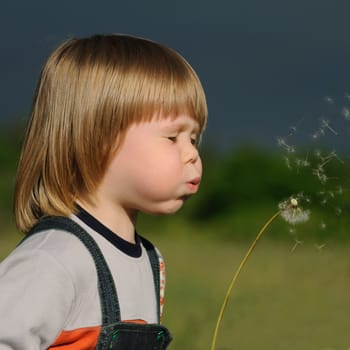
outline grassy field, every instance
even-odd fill
[[[217,344],[217,350],[250,350],[254,349],[295,350],[350,350],[349,326],[350,322],[349,302],[350,288],[350,271],[349,244],[328,244],[322,249],[311,243],[300,245],[293,251],[294,241],[281,242],[271,241],[267,235],[258,245],[245,268],[231,297],[223,322]],[[150,237],[158,246],[165,257],[167,265],[167,285],[164,322],[175,335],[171,350],[209,350],[216,319],[228,285],[234,271],[250,243],[219,240],[191,232],[185,228],[176,230],[166,229],[167,233],[159,234]],[[0,242],[0,257],[4,257],[21,237],[16,234],[7,236],[2,235]]]
[[[350,288],[350,263],[348,255],[349,246],[327,246],[320,250],[312,245],[300,246],[292,252],[293,243],[275,243],[265,239],[257,248],[245,268],[230,300],[223,322],[216,349],[276,349],[287,350],[291,349],[306,350],[348,350],[350,346],[350,337],[348,333],[350,318],[348,303]],[[158,237],[158,244],[167,259],[168,273],[168,281],[165,322],[173,331],[175,335],[172,349],[209,349],[217,315],[227,287],[234,271],[247,248],[246,244],[235,244],[231,242],[216,242],[198,237],[173,237]]]

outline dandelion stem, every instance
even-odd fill
[[[232,279],[228,288],[222,305],[220,311],[217,321],[213,337],[211,346],[211,350],[215,350],[218,334],[222,319],[227,305],[230,297],[231,292],[246,262],[253,251],[257,243],[271,223],[280,215],[281,211],[278,211],[266,222],[259,232],[245,255],[241,261]]]

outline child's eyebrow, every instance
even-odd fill
[[[164,126],[164,130],[169,131],[183,131],[188,129],[197,134],[201,133],[200,132],[200,128],[198,123],[196,121],[194,125],[185,121],[177,121],[175,120],[171,122],[171,123]]]

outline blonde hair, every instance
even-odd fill
[[[41,73],[18,167],[14,200],[14,211],[17,227],[25,233],[44,215],[68,215],[75,211],[75,198],[94,192],[105,172],[112,154],[128,128],[132,124],[158,117],[169,116],[175,117],[182,112],[189,113],[199,124],[202,132],[205,128],[207,110],[204,92],[198,77],[186,60],[177,53],[162,45],[145,39],[123,35],[98,35],[87,38],[70,39],[57,48],[48,59]]]

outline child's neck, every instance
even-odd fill
[[[127,241],[131,243],[135,243],[135,227],[137,215],[136,213],[129,213],[124,209],[120,207],[113,207],[109,205],[95,205],[88,201],[78,201],[78,204],[103,224],[120,237]]]

